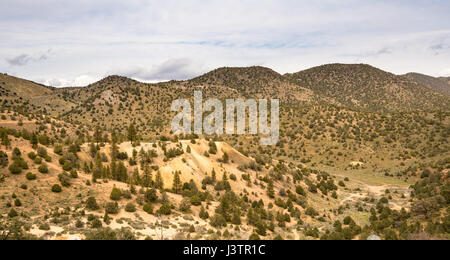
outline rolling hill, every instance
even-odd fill
[[[265,67],[221,68],[191,80],[149,84],[118,76],[111,76],[82,88],[53,88],[5,75],[0,79],[0,240],[3,229],[19,224],[23,233],[14,234],[18,238],[71,239],[129,238],[134,239],[243,239],[259,237],[266,239],[365,239],[372,234],[388,239],[445,238],[450,220],[447,209],[450,202],[450,114],[449,97],[416,80],[392,74],[367,65],[330,64],[292,74],[282,75]],[[170,111],[172,101],[179,98],[192,99],[194,90],[202,90],[205,98],[280,98],[280,142],[273,146],[261,146],[257,135],[189,136],[170,134],[170,121],[174,113]]]
[[[448,78],[443,77],[437,78],[417,73],[409,73],[403,76],[407,77],[409,79],[429,88],[437,91],[443,94],[450,95],[450,79]]]
[[[345,106],[358,109],[362,109],[370,111],[395,111],[434,110],[450,106],[450,101],[448,97],[403,77],[389,73],[365,64],[331,64],[313,68],[286,76],[299,85],[313,90],[316,94],[328,97],[334,99]]]

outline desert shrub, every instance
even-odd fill
[[[214,184],[214,183],[213,179],[209,176],[206,176],[202,181],[202,185],[210,185]]]
[[[343,223],[346,225],[351,225],[349,224],[354,223],[353,219],[349,216],[348,216],[344,218]]]
[[[16,146],[13,150],[12,155],[12,159],[15,160],[21,156],[21,153],[20,148],[19,150]]]
[[[229,157],[227,153],[226,152],[223,154],[222,161],[224,163],[228,163],[229,161]]]
[[[200,206],[202,201],[201,202],[201,198],[197,195],[195,195],[191,197],[190,200],[191,204],[195,206]]]
[[[11,208],[8,214],[8,218],[14,218],[20,215],[12,208]]]
[[[96,219],[92,220],[91,224],[91,228],[96,229],[100,228],[102,227],[102,223],[98,218],[94,218]]]
[[[45,158],[47,155],[47,150],[45,148],[41,147],[40,146],[37,150],[37,155],[43,158]]]
[[[31,160],[35,160],[37,156],[34,152],[30,152],[29,154],[28,152],[28,156]]]
[[[117,240],[117,233],[110,228],[101,228],[94,231],[89,232],[86,236],[86,240],[94,240],[98,241],[105,240]]]
[[[48,223],[44,223],[39,226],[39,230],[48,231],[50,230],[50,225]]]
[[[202,206],[199,214],[199,217],[202,219],[208,219],[209,217],[209,213],[205,210],[204,206],[203,208]]]
[[[117,155],[117,159],[122,160],[127,160],[128,158],[128,154],[125,152],[121,152],[123,153],[118,153]]]
[[[43,164],[39,166],[38,171],[43,174],[49,173],[47,172],[49,171],[47,166],[44,162]]]
[[[318,216],[319,214],[314,208],[310,207],[308,207],[305,212],[305,214],[310,216],[313,217]]]
[[[231,189],[231,187],[228,181],[221,181],[217,182],[214,188],[217,191],[223,191],[225,190],[230,191]]]
[[[61,145],[56,145],[54,148],[54,153],[58,155],[63,155],[63,149]]]
[[[249,237],[249,241],[250,240],[258,241],[261,240],[259,236],[258,235],[254,233],[255,234],[253,234]]]
[[[191,225],[189,228],[189,233],[194,233],[196,231],[194,225]]]
[[[171,159],[179,156],[183,154],[184,153],[183,149],[179,148],[172,148],[168,150],[165,154],[165,156],[169,159]]]
[[[130,190],[125,190],[121,191],[121,197],[125,198],[126,199],[132,199],[132,194]]]
[[[190,211],[191,203],[189,199],[186,198],[182,200],[179,207],[180,211],[184,212],[188,212]]]
[[[119,207],[117,202],[108,202],[107,204],[106,202],[105,208],[105,212],[109,214],[115,214],[119,213]]]
[[[379,203],[383,204],[387,204],[389,202],[387,198],[383,197],[379,200]]]
[[[46,146],[50,143],[50,138],[46,135],[42,135],[38,137],[39,143]]]
[[[94,211],[99,209],[99,206],[98,205],[95,197],[89,197],[87,200],[86,204],[86,208],[90,210]]]
[[[210,222],[211,226],[219,228],[220,227],[226,227],[227,223],[226,219],[220,214],[216,214],[210,219],[212,220]]]
[[[36,174],[34,174],[30,172],[29,171],[26,175],[27,180],[31,180],[29,181],[33,180],[36,180],[37,177]]]
[[[211,154],[216,154],[217,152],[217,147],[214,141],[210,141],[209,144],[210,149],[209,149],[208,153]]]
[[[125,208],[125,211],[128,212],[136,212],[136,206],[132,203],[128,203]]]
[[[153,210],[154,210],[153,206],[151,202],[147,202],[144,206],[143,209],[146,213],[151,214],[153,214]]]
[[[284,240],[281,235],[278,234],[273,240],[277,241]]]
[[[22,168],[20,164],[16,161],[9,166],[9,171],[12,173],[10,174],[16,175],[21,173],[22,172]]]
[[[147,190],[145,194],[145,198],[147,202],[156,202],[158,200],[157,191],[154,189],[150,189],[148,190]]]
[[[97,230],[89,232],[86,236],[86,240],[92,240],[99,241],[104,240],[108,241],[113,240],[128,240],[128,241],[132,240],[136,240],[135,236],[129,228],[122,228],[119,230],[112,230],[112,229],[108,227],[109,228],[98,228]]]
[[[123,241],[129,241],[136,240],[136,238],[134,234],[130,228],[121,228],[120,230],[116,231],[117,233],[118,240]]]
[[[59,193],[62,192],[62,189],[60,185],[56,184],[54,184],[51,189],[51,191],[55,193]]]
[[[38,157],[37,156],[34,160],[34,163],[38,165],[40,165],[42,162],[42,158]]]
[[[166,215],[170,215],[172,212],[172,205],[168,203],[164,203],[158,210],[157,213],[159,214]]]
[[[64,171],[68,171],[72,170],[72,166],[69,161],[65,160],[62,168],[63,168]]]
[[[120,190],[121,189],[119,189],[115,187],[114,187],[111,192],[110,197],[111,200],[115,201],[119,201],[121,198],[122,194]]]
[[[60,182],[63,187],[70,187],[71,183],[70,184],[71,177],[65,172],[64,172],[60,174],[59,173],[58,178]]]
[[[71,178],[75,179],[78,178],[78,174],[76,170],[74,169],[73,168],[70,172]]]
[[[306,194],[305,190],[302,188],[304,187],[298,186],[296,188],[296,193],[300,195],[305,196]]]
[[[76,228],[83,228],[84,227],[84,223],[80,220],[77,220],[76,224],[75,225]]]
[[[106,154],[105,153],[101,153],[101,161],[106,163],[107,161],[108,163],[108,158]]]
[[[0,167],[2,168],[6,168],[4,167],[8,166],[9,162],[8,157],[6,153],[2,151],[0,151]]]

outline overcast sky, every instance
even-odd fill
[[[436,76],[450,76],[450,0],[438,0],[324,0],[307,1],[293,0],[163,0],[75,0],[0,0],[0,72],[6,73],[53,86],[83,86],[112,74],[122,75],[149,82],[173,79],[187,79],[221,66],[246,66],[259,65],[269,67],[281,73],[293,72],[328,63],[367,63],[385,70],[399,74],[414,71]]]

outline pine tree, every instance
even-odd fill
[[[158,189],[163,189],[164,185],[164,184],[160,171],[158,171],[156,175],[155,186]]]
[[[38,145],[38,138],[36,134],[36,133],[33,132],[32,136],[31,137],[30,142],[34,150],[35,149],[36,149]]]
[[[3,145],[8,149],[10,147],[11,143],[7,133],[6,130],[1,132],[0,131],[1,136],[2,144]]]
[[[274,198],[274,188],[273,181],[274,180],[270,179],[267,187],[267,194],[270,198]]]
[[[111,218],[109,216],[108,212],[105,212],[105,214],[103,218],[104,223],[108,225],[111,223]]]
[[[202,219],[207,219],[209,218],[209,214],[208,213],[202,205],[199,215],[199,217]]]
[[[227,153],[225,152],[222,158],[222,162],[224,163],[228,163],[229,161],[229,157]]]
[[[241,218],[239,210],[235,210],[233,214],[232,221],[231,220],[232,224],[237,225],[241,225]]]
[[[89,145],[89,151],[92,158],[95,158],[96,155],[98,150],[96,146],[92,143]]]
[[[131,184],[140,185],[142,184],[141,179],[139,173],[139,171],[136,167],[133,173],[133,178]]]
[[[178,194],[179,192],[180,190],[181,192],[182,187],[182,183],[180,177],[180,172],[178,171],[176,171],[174,177],[173,184],[173,188],[174,192]]]
[[[127,137],[129,141],[130,141],[132,145],[135,143],[137,134],[136,129],[133,123],[129,125],[128,132]]]
[[[117,168],[118,174],[118,179],[116,180],[126,183],[128,180],[128,176],[127,169],[121,160],[118,165],[118,170]]]
[[[112,158],[110,165],[111,178],[115,180],[118,180],[119,179],[118,175],[119,176],[117,169],[117,165],[116,160],[115,158]]]
[[[98,126],[97,126],[94,133],[94,139],[96,143],[97,147],[103,140],[103,136],[102,129]]]
[[[112,132],[111,143],[112,141],[111,148],[111,156],[112,160],[117,158],[117,156],[119,152],[119,150],[117,144],[117,137],[115,131]]]
[[[94,164],[92,180],[95,183],[98,179],[102,178],[103,168],[101,157],[99,152],[98,151],[95,160],[95,164]]]
[[[150,168],[148,164],[144,164],[143,167],[143,175],[142,186],[147,187],[153,186],[152,185],[152,176],[150,172]]]
[[[104,179],[110,179],[111,177],[111,170],[109,166],[105,167],[103,167],[103,171],[101,172],[103,172],[102,177]]]
[[[216,181],[216,173],[214,169],[213,168],[212,175],[212,180],[214,184]]]

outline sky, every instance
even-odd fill
[[[280,73],[290,73],[329,63],[366,63],[390,72],[398,74],[417,72],[435,76],[450,76],[450,0],[318,0],[313,1],[293,0],[130,0],[0,0],[0,72],[57,87],[70,86],[84,86],[110,75],[122,75],[146,82],[189,79],[219,67],[266,66]]]

